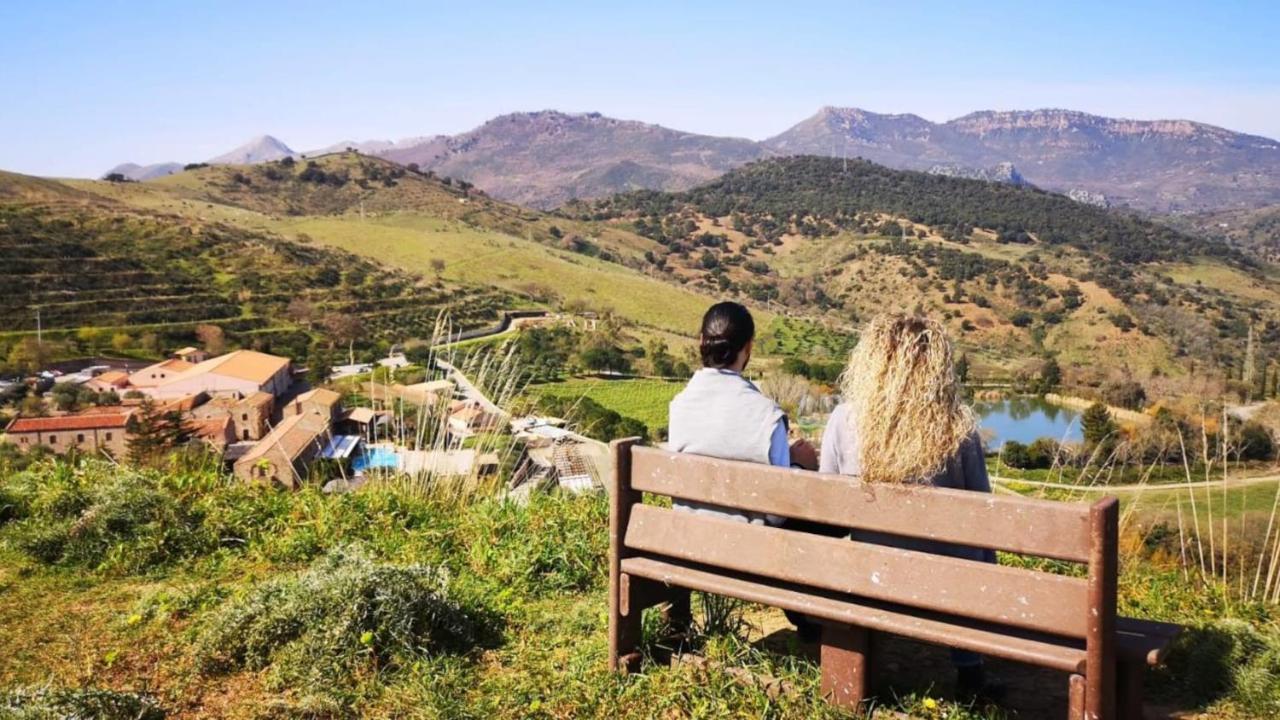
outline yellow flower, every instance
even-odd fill
[[[925,709],[932,711],[937,709],[938,705],[937,701],[932,698],[927,697],[923,701],[923,705]]]
[[[127,618],[127,624],[131,626],[139,624],[143,619],[140,614],[133,614]]]

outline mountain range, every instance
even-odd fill
[[[880,114],[854,108],[827,107],[776,136],[761,141],[696,134],[647,123],[610,118],[597,113],[529,112],[501,115],[464,134],[339,143],[305,154],[311,156],[350,149],[471,182],[497,198],[547,210],[573,199],[592,199],[634,189],[685,190],[721,175],[728,170],[762,158],[805,154],[866,159],[894,168],[1032,184],[1094,204],[1123,205],[1146,211],[1173,213],[1259,207],[1280,202],[1280,142],[1187,120],[1144,121],[1108,118],[1069,110],[981,111],[939,124],[911,114]],[[278,139],[266,135],[206,162],[214,164],[244,164],[300,155]],[[112,170],[133,179],[147,179],[175,171],[174,164],[148,166],[122,165]]]

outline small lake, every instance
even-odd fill
[[[1078,442],[1082,440],[1082,435],[1078,411],[1054,405],[1038,397],[1020,396],[1001,400],[974,402],[973,407],[980,417],[985,443],[988,450],[998,450],[1009,439],[1027,444],[1041,437],[1048,437],[1060,442]]]

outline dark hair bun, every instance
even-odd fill
[[[721,302],[712,306],[703,317],[700,335],[700,354],[704,367],[724,368],[733,364],[741,351],[754,337],[754,322],[748,310],[740,304],[733,302]]]

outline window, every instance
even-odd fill
[[[79,433],[81,434],[77,434],[77,438],[76,442],[79,443],[84,443],[85,441],[85,437],[83,433]]]
[[[106,432],[105,435],[105,441],[109,442],[112,441],[113,437],[112,432]]]
[[[249,418],[247,413],[242,413],[242,421],[248,421]]]
[[[55,444],[57,443],[57,439],[56,435],[51,435],[47,438],[50,445]]]

